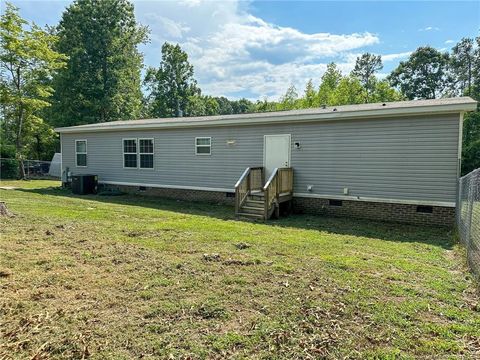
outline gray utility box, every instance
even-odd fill
[[[98,182],[98,175],[73,175],[72,180],[71,187],[74,194],[82,195],[89,194],[94,194],[97,192]]]

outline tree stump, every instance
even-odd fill
[[[0,216],[5,216],[10,217],[14,216],[7,208],[5,202],[0,202]]]

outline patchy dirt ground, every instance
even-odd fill
[[[16,216],[0,218],[0,359],[49,359],[82,358],[105,359],[170,358],[196,359],[245,358],[271,359],[366,358],[388,359],[401,358],[480,358],[480,310],[478,293],[464,265],[461,249],[453,244],[453,234],[446,230],[321,217],[295,216],[265,224],[236,221],[228,207],[127,196],[103,197],[91,196],[75,197],[48,181],[5,183],[18,189],[0,190],[0,198]]]

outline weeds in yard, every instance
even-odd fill
[[[62,359],[67,358],[116,359],[141,358],[175,358],[194,359],[217,358],[313,359],[324,358],[392,359],[411,358],[480,358],[480,313],[478,293],[449,230],[310,216],[294,216],[265,224],[236,221],[229,207],[131,196],[74,196],[46,181],[6,183],[20,189],[0,190],[0,198],[16,216],[0,218],[0,358]]]

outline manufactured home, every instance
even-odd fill
[[[476,109],[476,102],[468,97],[439,99],[354,105],[277,112],[231,115],[117,121],[61,128],[56,129],[61,135],[62,172],[73,174],[96,174],[101,186],[129,191],[181,199],[235,203],[237,214],[265,220],[275,214],[286,204],[293,204],[294,211],[368,218],[413,223],[445,225],[453,225],[460,168],[463,113]]]

